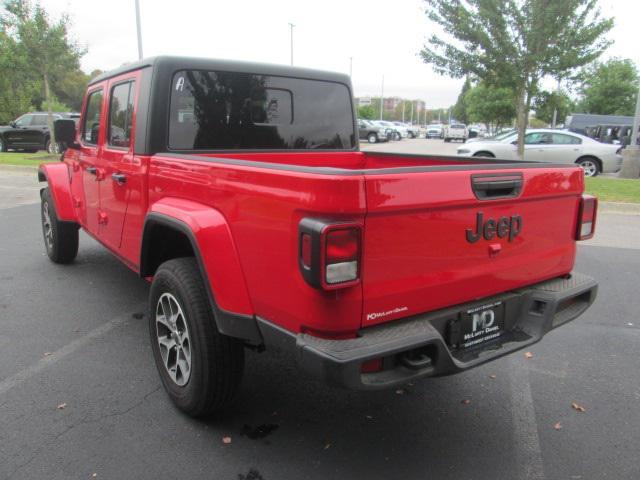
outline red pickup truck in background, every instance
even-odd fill
[[[88,87],[77,132],[73,121],[56,121],[56,136],[67,146],[62,163],[41,165],[38,178],[48,185],[42,192],[42,224],[47,255],[56,263],[72,262],[78,251],[78,231],[81,227],[137,273],[151,282],[149,326],[153,352],[163,385],[177,406],[192,416],[206,415],[232,401],[242,377],[245,346],[260,351],[276,346],[294,349],[299,363],[310,374],[334,384],[363,389],[392,387],[419,378],[457,373],[537,342],[548,331],[582,314],[596,298],[595,280],[572,271],[578,241],[594,235],[597,199],[583,195],[583,172],[579,166],[529,162],[508,162],[495,159],[405,155],[359,152],[350,80],[344,75],[289,67],[187,58],[159,57],[128,65],[95,78]]]

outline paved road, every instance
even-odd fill
[[[442,139],[422,139],[404,139],[400,141],[396,141],[373,144],[366,143],[366,141],[361,141],[361,149],[367,151],[381,151],[398,153],[421,154],[444,155],[455,155],[457,148],[462,144],[458,142],[445,143]]]
[[[532,349],[533,359],[518,353],[457,376],[433,379],[406,386],[402,395],[394,391],[361,393],[332,389],[304,377],[285,352],[248,353],[246,373],[238,404],[220,416],[204,422],[191,420],[174,409],[163,392],[152,361],[144,311],[148,285],[84,234],[77,262],[69,266],[54,265],[44,256],[36,204],[0,209],[0,479],[83,479],[87,478],[136,479],[190,478],[263,480],[348,478],[563,479],[640,479],[640,357],[637,352],[640,334],[636,297],[640,267],[640,216],[601,215],[599,231],[619,231],[622,238],[599,234],[593,242],[580,246],[577,269],[597,277],[601,284],[598,301],[582,318],[550,334]],[[587,408],[583,414],[570,408],[573,401]],[[232,444],[222,443],[224,436],[231,436]]]

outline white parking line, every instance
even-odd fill
[[[126,323],[131,317],[131,312],[114,318],[92,330],[83,336],[76,339],[47,356],[44,357],[34,364],[5,379],[0,382],[0,395],[5,393],[58,362],[89,343],[93,340],[104,335],[115,328]],[[138,309],[133,311],[144,311],[146,304],[144,304]]]
[[[545,478],[536,418],[529,378],[529,372],[527,368],[517,356],[512,356],[509,360],[510,365],[509,372],[512,418],[514,426],[514,432],[517,474],[516,478],[520,480],[541,480]]]

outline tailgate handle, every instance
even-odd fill
[[[480,200],[488,200],[517,197],[521,193],[523,182],[522,174],[480,174],[478,175],[472,175],[471,179],[472,189],[476,197]]]

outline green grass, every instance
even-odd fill
[[[60,155],[51,155],[44,151],[40,151],[36,153],[12,152],[0,153],[0,165],[6,165],[29,166],[37,167],[40,163],[48,162],[59,161]]]
[[[640,203],[640,179],[623,179],[599,177],[593,178],[586,178],[586,193],[594,195],[598,197],[600,201],[622,202],[633,203]]]

